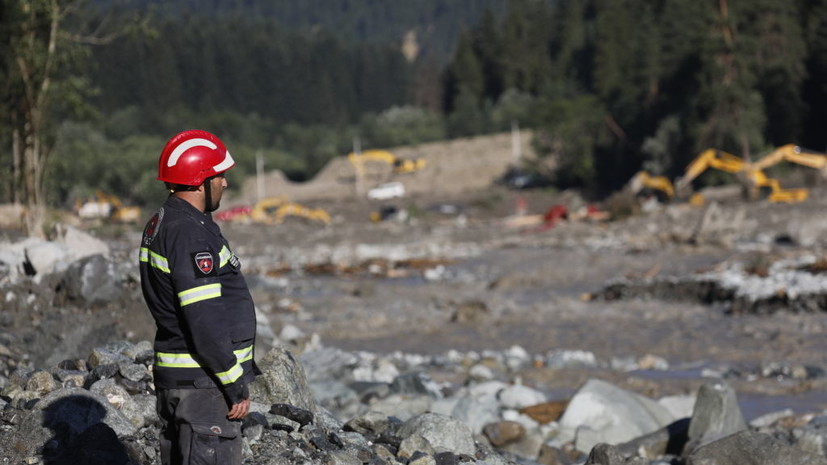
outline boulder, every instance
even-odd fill
[[[688,441],[683,455],[700,446],[746,429],[747,426],[737,400],[735,391],[725,382],[720,380],[707,383],[700,387],[695,404],[688,431]]]
[[[586,452],[599,443],[618,444],[655,431],[671,423],[675,420],[667,409],[653,400],[622,389],[600,380],[589,380],[573,397],[560,420],[560,439],[564,441],[573,439],[578,450]]]
[[[316,404],[309,386],[302,366],[289,351],[283,348],[278,347],[272,349],[263,357],[258,365],[262,373],[250,387],[251,397],[264,404],[288,404],[312,412],[316,412]]]
[[[769,435],[752,431],[744,430],[707,444],[694,451],[686,460],[686,465],[827,465],[827,460],[823,456],[812,454],[796,447],[791,446]]]
[[[96,255],[109,256],[110,250],[109,246],[103,241],[75,227],[68,225],[60,224],[56,226],[57,235],[56,242],[64,248],[70,255],[75,260]]]
[[[83,302],[89,305],[98,305],[117,300],[123,294],[123,288],[120,281],[120,276],[117,272],[115,264],[101,255],[96,255],[73,262],[67,269],[63,279],[63,286],[69,299]]]
[[[416,416],[403,423],[397,434],[404,439],[413,435],[418,435],[428,440],[436,452],[451,452],[459,454],[473,455],[475,451],[475,446],[471,431],[463,422],[447,416],[433,413],[425,413]]]
[[[30,270],[32,274],[38,274],[43,275],[58,271],[65,269],[71,258],[67,250],[59,244],[47,241],[36,241],[25,248],[26,265]]]

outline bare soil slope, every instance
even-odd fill
[[[475,193],[492,185],[497,178],[503,175],[509,166],[515,162],[515,141],[510,133],[494,135],[462,139],[389,149],[399,158],[420,158],[426,161],[425,168],[417,172],[397,176],[393,175],[391,166],[377,162],[366,163],[364,185],[357,187],[355,170],[346,157],[335,158],[311,180],[303,183],[290,182],[281,171],[268,172],[261,181],[253,177],[245,182],[238,197],[230,199],[227,205],[252,204],[258,199],[259,181],[263,187],[262,197],[285,196],[292,201],[317,203],[342,200],[361,199],[367,190],[387,181],[401,181],[409,194],[450,197]],[[519,134],[519,150],[523,157],[535,157],[531,144],[532,133],[524,131]]]

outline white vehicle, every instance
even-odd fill
[[[376,200],[388,200],[388,199],[404,197],[405,193],[405,186],[400,182],[390,182],[378,186],[368,191],[367,196],[369,199]]]

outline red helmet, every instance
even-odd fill
[[[195,186],[202,184],[206,179],[221,173],[233,167],[235,163],[229,152],[219,138],[208,132],[200,130],[188,130],[178,134],[168,141],[161,154],[159,162],[158,180],[168,183]]]

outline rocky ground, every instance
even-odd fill
[[[325,207],[334,217],[329,226],[293,218],[279,225],[223,223],[222,228],[242,261],[260,313],[259,338],[263,346],[288,346],[297,356],[335,349],[368,360],[401,357],[387,383],[407,368],[418,369],[445,389],[456,390],[468,385],[471,367],[487,365],[492,379],[533,389],[547,401],[568,403],[590,381],[599,380],[651,399],[694,395],[708,382],[722,379],[732,388],[747,422],[778,411],[789,418],[818,415],[827,408],[827,364],[823,334],[827,321],[827,286],[822,273],[827,267],[827,205],[817,189],[807,202],[793,206],[744,201],[726,190],[709,191],[707,206],[670,205],[611,220],[581,216],[587,203],[573,192],[513,191],[495,187],[465,192],[456,187],[451,196],[419,191],[391,202],[403,214],[375,224],[367,218],[381,205],[349,196],[305,201]],[[13,264],[17,253],[32,254],[12,231],[5,232],[5,253],[0,253],[2,294],[0,354],[5,364],[6,387],[35,369],[48,369],[68,359],[86,359],[95,348],[123,340],[136,344],[152,338],[153,326],[141,299],[134,262],[139,231],[127,225],[78,224],[96,236],[109,248],[104,261],[67,256],[43,273]],[[551,224],[541,217],[555,205],[566,205],[570,218]],[[334,413],[348,416],[363,413],[329,399],[319,401]],[[619,204],[603,203],[601,209],[620,212]],[[382,379],[380,367],[373,366],[370,380]]]

